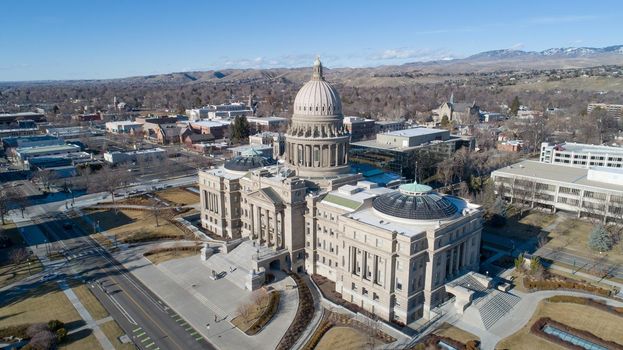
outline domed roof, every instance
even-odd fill
[[[373,208],[379,212],[394,217],[406,219],[421,220],[436,220],[448,218],[456,214],[458,209],[451,201],[440,195],[432,191],[431,187],[424,185],[414,183],[400,186],[399,190],[379,196],[373,202]]]
[[[224,165],[225,169],[235,171],[246,171],[276,164],[276,161],[271,158],[264,157],[260,155],[261,154],[253,149],[239,156],[237,156],[228,161]]]
[[[337,90],[330,84],[324,80],[322,69],[322,65],[318,57],[314,63],[312,79],[305,84],[297,93],[294,103],[294,115],[324,116],[341,115],[342,111],[341,100]]]

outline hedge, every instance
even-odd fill
[[[262,314],[246,332],[247,335],[254,335],[260,332],[265,325],[271,320],[276,313],[279,305],[280,298],[280,294],[278,291],[270,292],[270,297],[269,304],[266,309]]]
[[[523,284],[527,289],[536,290],[557,290],[561,289],[574,290],[579,290],[588,292],[607,297],[614,295],[613,290],[611,290],[594,286],[590,284],[572,280],[564,279],[535,280],[528,277],[524,277]]]
[[[314,350],[322,338],[330,329],[334,327],[334,326],[331,322],[327,321],[323,321],[323,322],[320,326],[314,333],[302,349],[303,350]]]

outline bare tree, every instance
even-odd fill
[[[17,197],[16,192],[11,189],[0,189],[0,214],[1,220],[3,225],[6,224],[5,217],[8,213],[14,201]]]
[[[28,259],[29,257],[28,251],[24,248],[22,247],[18,247],[20,248],[15,248],[11,250],[10,254],[10,258],[11,262],[15,265],[18,265],[22,263]]]
[[[240,304],[237,309],[237,314],[246,320],[247,320],[250,315],[252,310],[252,306],[250,304],[246,303],[242,304]]]

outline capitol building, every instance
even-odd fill
[[[199,183],[201,195],[201,227],[228,241],[223,250],[205,259],[224,266],[235,259],[242,267],[231,273],[231,280],[239,279],[241,288],[255,289],[263,282],[264,274],[271,270],[283,270],[324,276],[335,283],[335,289],[345,299],[386,320],[407,323],[429,317],[431,309],[448,299],[446,284],[478,268],[482,221],[481,208],[460,198],[436,193],[431,187],[416,183],[403,184],[397,189],[389,189],[365,180],[362,175],[352,173],[349,164],[349,134],[344,127],[341,101],[337,90],[324,79],[322,63],[316,58],[311,78],[298,92],[294,102],[292,119],[286,137],[285,155],[280,163],[251,150],[228,161],[221,167],[199,171]]]

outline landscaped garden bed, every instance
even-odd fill
[[[232,324],[237,327],[248,335],[252,336],[260,332],[274,317],[278,310],[281,294],[277,291],[268,292],[266,289],[262,288],[253,292],[250,303],[241,304],[238,308],[238,316],[232,320]]]
[[[314,301],[310,290],[305,282],[298,274],[290,272],[289,276],[293,278],[297,286],[299,302],[295,318],[280,341],[276,348],[278,350],[282,350],[291,349],[303,332],[306,329],[313,318],[314,314]]]

